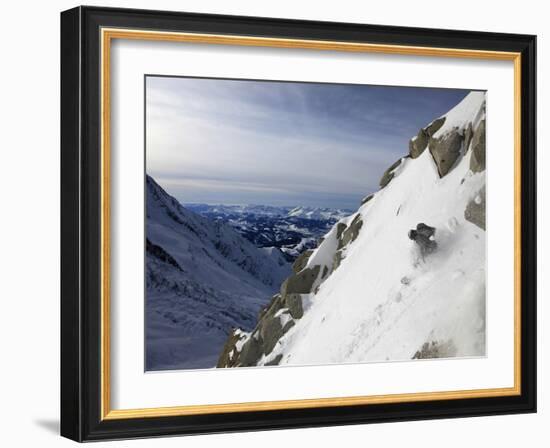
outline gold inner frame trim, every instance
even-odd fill
[[[521,394],[521,189],[521,53],[448,48],[410,46],[297,39],[287,39],[206,34],[150,31],[131,29],[101,28],[101,187],[101,295],[101,407],[101,420],[176,416],[271,410],[300,409],[371,404],[416,402],[441,400],[512,396]],[[120,39],[263,47],[384,54],[498,60],[513,61],[514,65],[514,286],[514,386],[505,388],[428,392],[396,394],[271,401],[127,409],[111,409],[110,320],[110,155],[111,148],[110,135],[111,118],[110,113],[110,52],[112,39]]]

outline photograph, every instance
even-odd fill
[[[145,84],[145,332],[144,351],[146,371],[394,362],[486,356],[486,149],[487,91],[473,88],[443,88],[146,75]]]
[[[39,355],[55,361],[58,367],[43,370],[62,377],[51,390],[59,400],[61,436],[79,442],[167,437],[218,434],[211,440],[238,440],[246,432],[287,430],[291,447],[307,440],[310,429],[336,430],[339,442],[361,425],[370,425],[356,439],[388,444],[386,423],[411,429],[392,432],[396,443],[449,439],[463,446],[478,438],[486,445],[541,436],[538,416],[508,416],[515,431],[501,432],[504,414],[540,414],[540,338],[537,331],[540,282],[540,206],[537,116],[537,59],[543,16],[517,10],[501,13],[491,26],[491,7],[473,3],[449,13],[438,4],[428,11],[405,2],[382,17],[376,11],[337,7],[329,16],[294,3],[286,13],[232,8],[205,11],[77,6],[61,11],[56,42],[60,67],[58,89],[41,89],[56,99],[61,115],[41,114],[61,150],[54,170],[27,160],[13,165],[12,196],[36,217],[13,222],[37,225],[36,206],[52,210],[51,195],[32,188],[21,196],[27,167],[51,177],[59,170],[59,271],[59,298],[56,316],[34,313],[50,327],[59,320],[61,328],[52,339],[58,354],[15,348],[30,359],[10,363],[32,371]],[[29,258],[19,247],[6,253]],[[28,259],[19,262],[29,279]],[[451,429],[463,418],[463,431]],[[41,76],[26,85],[32,91]],[[42,55],[31,48],[21,54]]]

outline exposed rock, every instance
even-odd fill
[[[423,153],[427,146],[431,137],[442,127],[445,121],[445,117],[443,117],[435,120],[426,127],[421,129],[415,138],[411,139],[409,143],[409,153],[410,157],[414,159],[418,157]]]
[[[470,160],[470,168],[472,172],[477,173],[485,170],[486,162],[486,157],[485,120],[482,120],[474,133],[472,140],[472,152]]]
[[[284,304],[288,309],[291,316],[295,319],[299,319],[303,317],[303,310],[302,299],[301,294],[296,294],[292,293],[294,294],[289,294],[284,297]]]
[[[302,300],[300,294],[290,294],[286,296],[275,294],[268,306],[263,311],[260,315],[257,326],[250,336],[234,330],[228,339],[218,361],[217,367],[233,367],[240,366],[244,367],[255,366],[261,358],[271,352],[281,337],[291,328],[295,325],[294,318],[299,318],[303,316]],[[237,343],[245,338],[247,338],[242,345],[240,352],[236,350]],[[281,319],[283,316],[286,321],[283,326]]]
[[[456,128],[441,137],[435,138],[430,138],[429,147],[430,152],[437,166],[439,175],[440,177],[444,177],[451,169],[461,154],[462,145],[464,138]]]
[[[347,229],[342,233],[341,237],[338,242],[338,250],[344,247],[348,244],[356,239],[363,224],[363,222],[360,214],[357,214]]]
[[[181,272],[184,272],[180,265],[177,262],[166,250],[159,246],[153,243],[147,238],[146,241],[146,252],[151,255],[164,262],[171,265]]]
[[[486,222],[485,189],[484,185],[481,190],[470,200],[466,207],[464,214],[465,219],[470,222],[476,225],[485,231],[486,227]]]
[[[409,141],[409,153],[410,157],[414,159],[420,156],[424,151],[428,145],[429,137],[424,129],[420,129],[416,137]]]
[[[283,283],[280,291],[282,296],[293,293],[298,293],[303,294],[310,293],[312,287],[315,280],[319,274],[321,266],[317,265],[312,268],[306,268],[299,272],[287,278]]]
[[[277,311],[283,307],[282,302],[282,298],[280,294],[277,294],[273,295],[270,302],[265,306],[261,309],[258,315],[258,321],[261,321],[265,315],[269,313],[273,314]]]
[[[467,153],[469,149],[472,138],[474,134],[472,126],[472,122],[468,123],[468,126],[464,132],[464,153]]]
[[[307,263],[313,252],[313,250],[307,250],[298,256],[298,257],[294,262],[292,266],[294,273],[298,273],[306,267]]]
[[[363,205],[370,201],[374,196],[374,194],[371,194],[365,197],[361,200],[361,205]]]
[[[347,225],[343,223],[338,223],[337,225],[336,238],[339,239],[340,239],[343,232],[346,229]]]
[[[343,252],[342,250],[338,250],[334,253],[333,260],[332,271],[336,270],[340,265],[343,258]]]
[[[236,362],[238,366],[246,367],[255,366],[263,354],[262,342],[261,338],[252,335],[243,346],[241,351],[235,358],[234,362]]]
[[[425,131],[429,137],[433,137],[434,135],[443,125],[445,123],[446,117],[440,117],[429,124],[425,129]]]
[[[450,340],[443,342],[433,341],[429,342],[425,342],[422,346],[420,350],[416,351],[412,359],[424,359],[443,358],[452,357],[456,356],[456,348],[452,340]]]
[[[272,360],[266,363],[265,362],[265,366],[274,366],[279,365],[280,362],[283,356],[282,354],[279,354]]]
[[[275,317],[266,319],[259,329],[260,333],[260,337],[263,343],[261,347],[264,355],[271,353],[271,352],[281,337],[291,328],[296,324],[291,318],[283,327],[280,317]],[[261,356],[257,356],[256,363],[257,359]],[[243,351],[244,353],[244,346]]]
[[[219,357],[216,367],[220,368],[223,367],[231,367],[234,359],[236,356],[236,345],[238,341],[242,340],[246,336],[241,332],[239,330],[233,329],[230,334],[224,345],[222,352]]]
[[[384,173],[380,180],[379,184],[381,188],[382,188],[386,187],[393,178],[394,176],[394,171],[402,162],[403,158],[400,158],[389,167]]]
[[[323,269],[322,275],[322,279],[325,279],[328,273],[328,267],[325,265]]]

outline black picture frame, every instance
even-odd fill
[[[536,36],[526,35],[291,20],[93,7],[78,7],[61,13],[61,360],[61,435],[77,441],[150,437],[157,436],[306,427],[536,412],[536,84]],[[102,27],[250,36],[276,38],[365,43],[512,52],[521,54],[521,308],[521,394],[511,396],[311,408],[119,419],[102,419],[101,404],[101,205],[100,100],[101,96],[100,31]]]

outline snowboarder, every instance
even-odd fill
[[[422,260],[424,260],[425,256],[435,251],[437,247],[437,244],[434,237],[436,229],[423,223],[419,223],[416,227],[416,229],[411,229],[408,233],[408,238],[416,242],[420,249],[420,253],[422,257]]]

